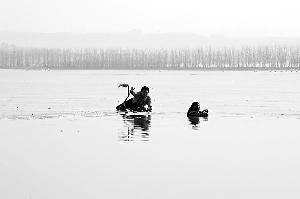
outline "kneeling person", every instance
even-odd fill
[[[200,109],[200,104],[197,102],[193,102],[188,111],[187,114],[188,117],[208,117],[208,110],[206,109],[205,108],[202,112]]]

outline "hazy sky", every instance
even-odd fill
[[[300,36],[300,1],[294,0],[182,0],[0,0],[0,31],[59,32],[126,32],[135,29],[146,33],[169,32],[184,32],[195,33],[203,35],[226,35],[259,36]]]

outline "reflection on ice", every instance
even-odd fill
[[[122,117],[123,120],[125,125],[124,126],[125,128],[126,129],[121,131],[119,137],[121,141],[137,141],[135,140],[144,141],[149,141],[149,129],[151,125],[151,115],[129,115],[123,114]]]
[[[193,126],[197,126],[200,122],[200,121],[199,117],[193,116],[189,117],[188,118],[190,122],[190,124],[195,125]]]
[[[194,130],[198,130],[200,126],[200,120],[204,121],[208,121],[208,118],[204,118],[193,116],[189,116],[191,117],[188,117],[189,122],[192,127]]]

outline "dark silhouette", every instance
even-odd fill
[[[150,96],[148,96],[149,90],[150,89],[146,86],[143,86],[139,92],[135,92],[133,86],[129,91],[129,85],[127,84],[121,84],[118,86],[127,87],[128,89],[128,95],[127,97],[122,104],[119,105],[115,108],[119,111],[135,111],[139,112],[152,111],[151,100]],[[134,97],[128,100],[127,100],[130,94]]]
[[[190,117],[204,117],[204,118],[208,117],[208,110],[206,109],[205,108],[202,112],[200,109],[200,104],[197,102],[193,102],[189,109],[188,108],[187,116]]]
[[[202,112],[200,109],[200,104],[197,102],[193,102],[189,109],[188,108],[187,116],[191,125],[193,125],[192,128],[196,130],[198,129],[198,125],[200,122],[200,117],[202,117],[207,120],[208,114],[208,110],[206,109],[205,108]]]

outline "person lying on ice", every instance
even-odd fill
[[[149,95],[149,89],[147,86],[143,86],[141,89],[141,91],[135,92],[133,87],[132,86],[129,92],[133,97],[132,99],[126,100],[121,104],[116,107],[117,110],[126,111],[126,110],[137,111],[151,111],[152,109],[151,103],[151,99]],[[125,87],[129,87],[129,85],[127,84],[120,84],[119,86]]]

